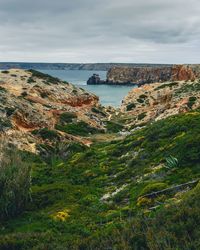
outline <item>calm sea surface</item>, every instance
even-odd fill
[[[97,71],[75,70],[40,70],[41,72],[46,73],[59,78],[62,80],[64,80],[74,84],[79,87],[81,87],[87,90],[88,91],[93,93],[99,96],[101,104],[105,106],[110,105],[115,107],[119,107],[124,96],[125,97],[128,93],[133,87],[127,86],[122,86],[100,85],[86,85],[87,79],[95,73],[99,74],[102,80],[106,80],[106,71]]]

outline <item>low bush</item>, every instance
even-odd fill
[[[73,121],[73,119],[77,118],[77,115],[75,113],[69,112],[65,112],[61,114],[60,117],[60,122],[63,123],[69,123]]]
[[[44,128],[39,130],[34,130],[32,133],[32,134],[40,136],[41,138],[45,140],[45,139],[50,140],[60,139],[59,138],[59,136],[57,132],[53,130],[49,130],[48,128]]]
[[[144,196],[143,195],[158,191],[162,190],[166,188],[167,188],[168,185],[165,183],[151,183],[149,184],[143,188],[141,192],[140,191],[140,196]]]
[[[126,110],[129,111],[133,110],[136,106],[135,103],[131,103],[126,106]]]
[[[8,148],[7,144],[1,141],[0,146],[0,150],[1,148],[0,155],[0,218],[3,219],[9,218],[21,213],[26,206],[28,201],[30,201],[30,188],[31,182],[30,167],[27,163],[23,162],[19,152],[13,148]]]
[[[145,118],[146,116],[146,112],[144,112],[138,115],[138,120],[141,120]]]
[[[188,102],[187,105],[191,110],[192,108],[195,103],[197,99],[195,96],[191,96],[193,97],[190,97]]]
[[[123,128],[124,126],[122,124],[110,121],[107,121],[106,124],[107,132],[112,133],[116,133],[120,132]]]
[[[59,84],[57,83],[61,82],[58,78],[50,76],[51,75],[45,74],[43,73],[32,69],[31,70],[27,70],[32,73],[32,75],[31,80],[29,77],[29,82],[32,81],[30,82],[34,82],[36,81],[32,78],[39,78],[44,80],[46,84],[52,83],[53,84]]]
[[[75,135],[86,136],[90,134],[93,134],[98,133],[103,131],[96,129],[98,128],[92,127],[90,125],[83,121],[78,121],[80,122],[72,123],[71,123],[64,125],[57,124],[55,128],[58,130],[71,134]]]
[[[95,107],[92,107],[91,111],[97,114],[99,114],[103,116],[104,117],[106,117],[106,114],[102,111],[99,109]]]

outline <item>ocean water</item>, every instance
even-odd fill
[[[41,72],[46,73],[59,78],[63,80],[67,81],[90,92],[95,94],[95,95],[99,96],[100,100],[100,103],[105,106],[111,105],[111,106],[115,107],[119,107],[121,103],[122,100],[134,86],[122,86],[100,85],[88,85],[86,84],[89,77],[93,75],[94,73],[99,74],[102,80],[106,80],[106,71],[96,71],[76,70],[40,70]]]

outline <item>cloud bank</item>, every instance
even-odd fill
[[[200,0],[147,0],[79,0],[36,0],[32,1],[24,0],[0,0],[0,61],[21,61],[44,62],[99,62],[172,63],[200,63],[200,51],[199,47],[200,41]]]

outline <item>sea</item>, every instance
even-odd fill
[[[54,76],[71,83],[88,91],[95,94],[95,95],[99,96],[100,100],[100,103],[104,106],[109,106],[118,107],[120,106],[123,99],[134,86],[123,86],[101,85],[87,85],[87,81],[91,75],[92,76],[95,72],[95,74],[99,74],[101,79],[105,81],[107,72],[105,71],[98,71],[76,70],[38,70],[40,71],[47,74]]]

